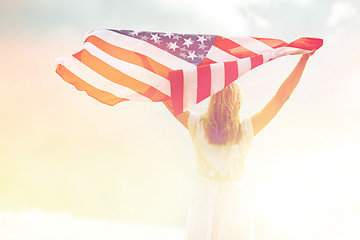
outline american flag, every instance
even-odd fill
[[[219,91],[248,71],[262,64],[281,56],[306,53],[316,50],[322,46],[322,39],[314,38],[300,38],[292,42],[286,42],[280,39],[249,37],[225,37],[217,35],[201,34],[187,34],[124,30],[103,29],[105,30],[95,30],[87,34],[81,50],[70,57],[57,59],[57,65],[56,72],[67,82],[101,102],[112,106],[120,102],[132,100],[139,101],[167,102],[175,116]]]

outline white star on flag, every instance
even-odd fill
[[[145,34],[144,36],[141,36],[141,38],[142,40],[146,41],[150,38],[149,37],[148,38]]]
[[[173,33],[164,33],[163,36],[165,37],[169,37],[171,40],[171,38],[173,35]]]
[[[200,41],[203,45],[204,41],[206,41],[206,38],[203,36],[198,36],[198,40],[196,41]]]
[[[177,49],[175,48],[179,48],[176,43],[178,42],[171,43],[170,41],[169,46],[168,48],[173,50],[174,51]]]
[[[183,52],[181,52],[180,55],[181,57],[186,58],[186,54]]]
[[[212,38],[212,36],[208,35],[204,37],[208,40],[211,40]]]
[[[187,57],[192,59],[192,60],[196,57],[197,57],[195,53],[195,51],[191,51],[190,53],[189,51],[189,56]]]
[[[158,34],[151,34],[151,36],[152,36],[150,40],[152,40],[156,43],[157,43],[161,42],[159,41],[160,37],[159,38]]]
[[[191,38],[187,39],[184,39],[184,41],[183,45],[187,45],[188,48],[190,48],[188,47],[194,43],[192,42]]]
[[[205,50],[206,46],[206,44],[205,46],[202,42],[200,45],[199,43],[199,49],[201,49]]]
[[[129,34],[133,36],[139,36],[137,35],[141,32],[140,31],[136,31],[134,30]]]
[[[205,60],[205,56],[202,54],[201,54],[197,57],[203,60],[204,58]]]

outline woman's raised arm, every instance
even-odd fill
[[[261,111],[251,117],[254,130],[254,136],[263,129],[274,117],[279,111],[290,96],[299,82],[307,62],[309,58],[313,53],[303,54],[302,56],[292,72],[291,73],[282,84],[273,98],[269,102]]]

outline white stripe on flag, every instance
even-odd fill
[[[265,63],[269,61],[272,55],[272,52],[267,52],[262,54],[263,59],[263,63]]]
[[[149,98],[145,97],[130,89],[115,83],[105,78],[88,67],[73,57],[68,58],[64,58],[64,62],[63,65],[70,71],[78,77],[94,87],[107,92],[111,93],[120,98],[128,98],[129,100],[144,101],[151,101]]]
[[[224,64],[222,63],[216,63],[214,64],[210,64],[211,74],[211,95],[216,93],[225,87],[225,73]]]
[[[98,37],[110,44],[118,47],[122,48],[145,55],[151,58],[157,62],[168,67],[173,70],[181,69],[193,66],[194,65],[173,55],[151,44],[144,41],[111,31],[112,30],[98,30],[90,32],[88,36],[93,35]]]
[[[212,46],[209,51],[206,57],[212,60],[213,61],[218,62],[222,62],[238,60],[239,58],[236,57],[220,49],[215,46]]]
[[[251,70],[251,62],[250,58],[245,58],[237,60],[238,70],[238,77],[242,76],[242,75]]]
[[[193,66],[194,67],[183,70],[184,80],[183,100],[183,108],[186,109],[190,107],[195,105],[197,102],[197,75],[197,68]]]
[[[94,56],[98,58],[107,64],[122,72],[127,75],[155,88],[163,93],[168,96],[172,95],[171,94],[170,89],[170,81],[144,68],[118,59],[104,52],[91,43],[87,42],[82,47],[87,50]]]
[[[266,52],[272,51],[274,49],[269,46],[265,44],[260,41],[250,37],[230,37],[232,38],[228,38],[231,40],[245,48],[257,54],[262,54]]]
[[[271,55],[271,58],[275,58],[287,55],[294,54],[303,54],[308,53],[311,51],[302,49],[291,47],[282,47],[274,49]]]

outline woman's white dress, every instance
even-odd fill
[[[253,231],[251,205],[246,185],[245,175],[246,159],[250,148],[252,144],[253,134],[253,128],[250,118],[242,121],[241,124],[242,136],[239,144],[233,145],[221,145],[209,144],[204,132],[204,130],[198,114],[191,112],[188,121],[188,128],[193,143],[195,147],[197,158],[198,180],[190,208],[188,213],[185,232],[185,240],[253,240]]]

